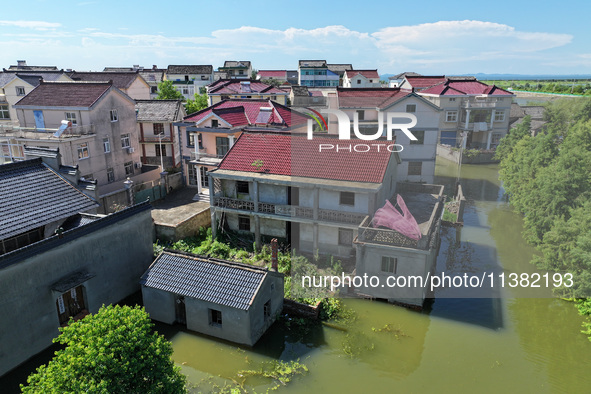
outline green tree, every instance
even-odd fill
[[[153,331],[153,324],[142,307],[103,306],[96,314],[88,316],[77,322],[70,321],[68,327],[60,328],[61,334],[53,341],[67,346],[58,352],[49,363],[38,368],[36,372],[28,377],[28,386],[21,385],[22,392],[29,393],[185,393],[185,378],[171,360],[172,346],[164,337]]]
[[[510,154],[517,143],[526,136],[531,135],[531,116],[528,115],[524,117],[522,122],[518,125],[510,130],[510,131],[506,136],[502,138],[495,152],[495,156],[499,161],[506,157]]]
[[[168,80],[158,83],[158,96],[155,98],[161,100],[165,99],[180,100],[185,100],[183,95],[177,90],[175,88],[172,81]]]
[[[258,70],[254,69],[252,69],[250,78],[253,80],[257,80]]]
[[[196,98],[193,100],[190,99],[185,103],[185,107],[187,114],[191,114],[199,111],[203,109],[208,107],[208,97],[206,93],[199,94],[195,93],[194,97]]]

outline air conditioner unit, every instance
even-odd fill
[[[134,153],[135,149],[133,147],[129,147],[128,146],[127,151],[129,154]]]
[[[138,169],[140,169],[142,167],[142,163],[140,162],[136,162],[135,164],[135,168]]]

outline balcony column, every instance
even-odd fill
[[[465,129],[468,129],[468,126],[470,118],[470,114],[471,110],[467,109],[469,110],[466,110],[466,114]]]
[[[320,188],[314,188],[313,214],[313,220],[317,221],[319,217],[319,194]],[[313,225],[313,253],[316,254],[318,247],[319,241],[318,243],[319,232],[318,223],[316,222]]]
[[[318,223],[314,223],[313,226],[313,253],[315,256],[318,250],[319,244],[318,237],[319,239],[319,227]]]
[[[254,212],[259,212],[259,196],[258,185],[258,181],[254,180],[253,181],[253,196],[254,208]]]
[[[199,160],[200,156],[199,149],[199,142],[198,144],[199,134],[197,133],[193,133],[194,137],[194,146],[195,160]]]
[[[260,223],[260,217],[256,214],[252,216],[254,216],[255,228],[255,237],[256,249],[260,251],[262,246],[261,242]]]
[[[319,214],[319,188],[314,188],[313,191],[314,195],[313,200],[313,218],[315,221],[318,220]]]
[[[234,135],[230,135],[227,137],[229,141],[229,149],[231,149],[234,144],[234,137],[235,139]]]
[[[209,187],[210,205],[211,223],[212,235],[212,239],[216,239],[217,229],[217,217],[216,212],[217,210],[214,203],[215,198],[214,193],[214,181],[213,177],[209,174]]]
[[[492,134],[493,132],[491,129],[489,132],[488,130],[487,143],[486,148],[487,150],[490,149],[491,142],[492,138]]]
[[[492,111],[490,123],[490,129],[493,129],[493,125],[496,111],[495,110],[494,108]]]
[[[201,171],[201,167],[195,164],[189,163],[189,165],[193,165],[195,169],[196,173],[196,177],[197,183],[198,193],[201,194],[202,192],[202,184]]]

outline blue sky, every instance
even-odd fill
[[[591,7],[587,1],[562,1],[550,7],[525,1],[425,1],[421,2],[359,1],[322,2],[305,0],[296,2],[268,1],[180,1],[170,2],[146,0],[140,1],[60,1],[31,0],[3,4],[0,16],[0,57],[4,68],[21,59],[36,65],[51,65],[79,70],[101,70],[106,66],[157,65],[163,68],[170,64],[212,64],[216,69],[226,60],[251,60],[255,69],[296,69],[298,59],[325,59],[330,63],[352,63],[355,68],[378,68],[380,74],[413,71],[426,74],[512,73],[523,74],[591,74],[591,33],[588,17]]]

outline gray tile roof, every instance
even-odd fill
[[[146,82],[151,83],[158,83],[162,82],[165,70],[158,69],[156,70],[150,69],[148,70],[140,70],[139,73],[142,76]]]
[[[34,159],[15,163],[0,165],[0,239],[5,239],[76,214],[96,208],[99,204],[78,190],[71,184],[42,163],[42,159]]]
[[[16,105],[31,106],[73,107],[87,107],[89,108],[111,89],[112,85],[110,83],[88,82],[46,82],[44,81],[23,98],[16,103]]]
[[[167,69],[167,74],[213,74],[213,65],[169,65]]]
[[[251,66],[251,62],[249,61],[225,61],[224,64],[223,68],[248,68]]]
[[[126,89],[137,79],[139,75],[137,71],[132,72],[73,72],[68,75],[75,81],[98,82],[104,82],[113,81],[113,85],[119,89]]]
[[[182,103],[178,100],[136,100],[137,121],[141,122],[152,121],[161,121],[172,122],[180,119],[179,114]]]
[[[154,262],[141,278],[140,283],[145,286],[217,304],[244,310],[248,310],[260,286],[267,274],[267,269],[232,262],[210,259],[186,253],[166,250],[158,256]]]

